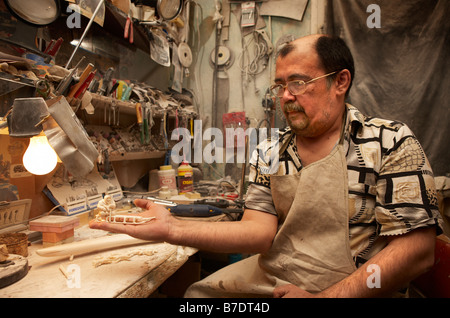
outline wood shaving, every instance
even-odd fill
[[[8,259],[9,254],[8,252],[7,245],[5,244],[0,244],[0,262],[2,262]]]
[[[115,253],[108,256],[100,256],[96,257],[93,261],[93,266],[96,267],[107,264],[112,264],[117,263],[123,261],[129,261],[132,257],[137,256],[145,255],[147,256],[151,256],[155,254],[156,252],[152,250],[134,250],[136,251],[131,251],[125,254],[121,254]]]

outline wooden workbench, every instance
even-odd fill
[[[119,297],[128,298],[147,297],[151,294],[168,278],[188,260],[189,256],[195,254],[197,250],[192,248],[171,245],[166,243],[146,243],[133,246],[113,249],[75,256],[72,260],[68,256],[50,257],[39,256],[35,251],[42,248],[42,244],[31,244],[28,249],[28,258],[29,271],[25,277],[11,285],[0,289],[0,298],[108,298]],[[76,280],[69,281],[60,269],[66,269],[79,268],[79,286],[77,287]],[[95,267],[99,259],[110,259],[117,260],[121,258],[128,259]],[[84,235],[77,240],[89,239]],[[93,232],[98,236],[99,231]],[[90,229],[86,231],[96,231]]]

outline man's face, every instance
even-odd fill
[[[322,134],[333,125],[337,117],[339,108],[336,104],[336,100],[333,96],[333,87],[328,87],[326,77],[305,85],[306,89],[303,94],[294,96],[286,88],[283,95],[280,99],[281,108],[285,116],[290,127],[297,135],[307,137],[316,137]],[[275,83],[285,84],[289,81],[296,80],[302,80],[306,82],[314,78],[325,75],[325,71],[320,66],[319,59],[315,50],[311,45],[301,45],[284,57],[278,57],[276,67]]]

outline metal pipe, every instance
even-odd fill
[[[105,0],[100,0],[90,20],[83,33],[74,50],[65,67],[67,70],[76,52],[84,39],[84,38],[91,26],[98,12],[102,6],[103,5],[104,5]]]

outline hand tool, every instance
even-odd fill
[[[151,114],[151,106],[149,107],[147,102],[143,104],[142,112],[143,116],[144,130],[144,137],[145,135],[144,143],[147,144],[149,143],[150,137],[150,132],[151,128],[149,126],[149,111]]]
[[[90,84],[88,88],[88,91],[93,93],[97,93],[99,85],[99,81],[97,79],[93,79]]]
[[[94,68],[94,65],[90,63],[89,63],[84,70],[80,76],[78,83],[73,86],[71,88],[67,97],[68,98],[74,97],[74,96],[87,79]]]
[[[104,101],[102,103],[104,107],[104,122],[106,125],[107,121],[107,116],[109,105],[110,104]]]
[[[59,37],[58,40],[51,40],[50,44],[47,47],[44,52],[45,53],[51,56],[55,57],[59,50],[63,42],[63,38]]]
[[[115,97],[115,93],[118,87],[119,83],[118,81],[114,80],[112,80],[113,85],[112,86],[112,87],[108,92],[106,96],[109,96],[114,98]]]
[[[59,84],[56,89],[55,94],[57,96],[62,95],[70,84],[72,80],[74,72],[75,72],[81,63],[82,62],[84,61],[85,57],[86,56],[82,56],[78,63],[76,65],[70,72]]]
[[[140,134],[140,140],[141,144],[144,144],[144,135],[142,119],[142,110],[141,103],[136,103],[135,108],[136,110],[137,122],[139,126]]]
[[[131,95],[132,89],[133,91],[134,84],[130,84],[130,86],[128,86],[122,96],[121,100],[126,101],[128,101]]]
[[[119,110],[119,106],[117,104],[116,100],[113,99],[111,105],[111,109],[113,113],[113,124],[114,126],[118,126],[119,124],[119,115],[120,111]]]
[[[220,208],[210,205],[187,204],[182,204],[184,205],[179,205],[167,208],[172,214],[176,216],[193,217],[208,217],[213,216],[220,215],[224,212]]]
[[[89,85],[93,79],[96,73],[96,70],[95,70],[93,71],[92,71],[74,95],[75,98],[80,98],[83,96],[87,89]]]
[[[133,22],[130,13],[128,13],[124,31],[124,37],[125,39],[129,39],[129,43],[133,43],[134,42],[133,27]]]
[[[110,92],[107,90],[109,90],[109,86],[112,80],[112,76],[114,71],[114,68],[110,67],[105,73],[104,77],[103,78],[103,84],[101,89],[100,90],[99,94],[107,96]]]
[[[237,205],[233,202],[225,199],[215,198],[217,199],[203,199],[194,201],[195,204],[204,204],[218,207],[219,208],[226,208],[232,205]]]
[[[191,217],[207,217],[219,215],[223,214],[223,211],[219,208],[211,205],[199,204],[178,204],[172,201],[159,199],[157,198],[145,196],[139,197],[143,199],[149,200],[157,204],[164,205],[170,211],[172,215],[176,216]],[[133,204],[134,200],[128,197],[127,202]],[[138,196],[134,198],[139,198]]]
[[[50,93],[50,86],[47,80],[43,79],[41,79],[36,82],[36,90],[37,94],[45,99],[46,99],[49,97]]]
[[[164,146],[165,149],[168,149],[169,144],[168,143],[167,131],[166,129],[167,111],[164,111],[163,115],[161,119],[160,129],[160,133],[163,138]]]
[[[122,99],[122,96],[124,92],[124,88],[125,90],[127,86],[125,82],[123,81],[119,81],[119,82],[116,92],[116,98],[120,100]]]

